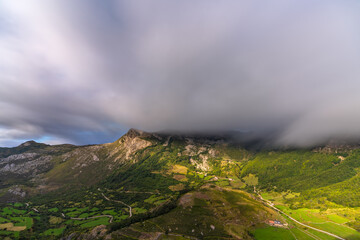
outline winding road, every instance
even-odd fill
[[[109,223],[113,223],[112,222],[114,218],[112,215],[100,215],[96,216],[83,218],[78,218],[70,217],[70,219],[75,220],[85,220],[97,218],[104,217],[108,217],[110,218]],[[119,200],[113,200],[109,198],[103,193],[101,193],[104,198],[108,201],[112,201],[115,202],[120,203],[125,206],[129,208],[129,217],[132,217],[132,207],[125,203]],[[65,217],[64,213],[61,213],[63,217]]]
[[[323,233],[338,239],[343,240],[347,240],[341,237],[326,231],[319,229],[316,228],[305,224],[300,222],[282,211],[279,209],[275,207],[273,203],[267,200],[263,199],[263,198],[259,193],[255,191],[255,188],[254,191],[264,203],[273,209],[289,218],[290,219],[300,225],[316,231]]]
[[[99,216],[95,216],[83,218],[79,218],[69,217],[70,219],[75,220],[85,220],[99,218],[104,217],[108,217],[109,219],[109,223],[113,223],[112,222],[114,218],[112,215],[97,215]],[[40,211],[38,209],[34,208],[32,208],[34,211],[39,213]],[[64,218],[66,218],[66,216],[62,211],[61,216]],[[25,203],[28,208],[30,206],[29,203]]]
[[[125,206],[129,208],[129,217],[132,217],[132,207],[123,202],[119,200],[113,200],[104,195],[104,193],[101,193],[102,195],[106,200],[115,202],[120,203]]]

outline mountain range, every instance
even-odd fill
[[[0,214],[0,235],[4,239],[260,239],[360,239],[360,145],[337,142],[330,142],[326,145],[304,149],[284,148],[275,148],[256,139],[243,137],[231,132],[218,134],[149,133],[131,128],[127,133],[115,142],[97,145],[77,146],[66,144],[55,146],[29,141],[13,148],[0,148],[0,202],[2,206]]]

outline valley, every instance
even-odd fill
[[[258,239],[360,239],[360,201],[359,191],[360,147],[319,147],[311,149],[253,149],[235,141],[231,135],[199,136],[173,135],[161,133],[149,133],[132,129],[114,143],[86,146],[60,145],[53,146],[31,142],[27,142],[15,148],[0,148],[0,202],[0,236],[4,239]]]

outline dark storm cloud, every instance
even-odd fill
[[[22,2],[5,0],[0,3],[0,144],[10,144],[17,140],[46,137],[53,142],[93,143],[113,140],[130,126],[151,131],[170,129],[189,131],[208,131],[238,129],[260,132],[278,131],[278,137],[276,141],[281,144],[311,145],[329,137],[360,137],[360,98],[358,92],[360,85],[360,4],[356,1],[297,1],[293,0],[267,1],[146,1],[34,1]]]

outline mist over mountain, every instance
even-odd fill
[[[28,0],[24,1],[0,0],[0,239],[117,240],[139,239],[160,240],[242,239],[247,240],[324,240],[360,240],[360,234],[360,0],[271,0],[267,1],[205,0],[190,1],[168,0],[68,0]]]
[[[356,1],[315,0],[295,1],[205,1],[190,2],[178,1],[109,1],[105,3],[97,1],[34,1],[18,2],[9,0],[0,2],[0,82],[0,146],[14,146],[29,139],[52,143],[68,143],[83,144],[111,142],[131,127],[152,131],[168,129],[185,132],[198,131],[204,132],[238,130],[250,132],[267,139],[271,133],[274,144],[281,145],[308,146],[321,143],[330,138],[355,139],[360,137],[360,98],[358,92],[360,85],[360,52],[359,41],[360,3]]]

